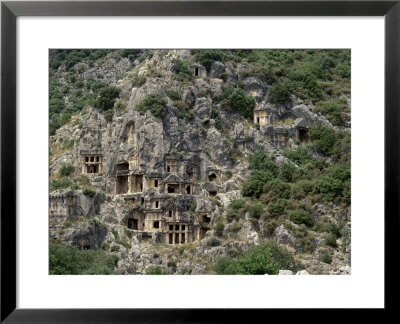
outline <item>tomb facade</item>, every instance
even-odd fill
[[[101,154],[91,153],[81,153],[81,158],[82,174],[97,174],[102,173],[102,156]]]

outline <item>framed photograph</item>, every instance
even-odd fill
[[[399,27],[400,4],[396,1],[264,1],[55,1],[39,2],[3,1],[1,5],[1,317],[2,323],[37,322],[235,322],[238,313],[261,317],[270,309],[393,309],[394,300],[389,297],[397,282],[393,272],[394,238],[398,234],[399,76]]]

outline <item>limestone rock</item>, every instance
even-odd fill
[[[223,63],[219,62],[214,62],[211,66],[210,77],[215,78],[219,78],[221,74],[225,71],[225,65]]]
[[[294,236],[283,226],[285,225],[281,225],[277,228],[276,228],[274,233],[276,237],[278,243],[283,244],[293,244],[295,240]]]
[[[266,84],[255,77],[245,77],[242,82],[243,88],[247,94],[249,94],[259,103],[261,102],[265,95],[267,90],[267,86]]]

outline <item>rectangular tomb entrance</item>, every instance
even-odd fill
[[[128,219],[128,227],[129,229],[138,230],[138,220],[136,219]]]
[[[179,184],[168,184],[167,187],[167,192],[169,193],[173,193],[178,194],[179,192]]]
[[[128,193],[128,177],[127,175],[125,176],[117,176],[116,189],[116,194],[123,194]]]
[[[81,159],[82,163],[82,173],[85,174],[96,174],[101,172],[102,159],[101,155],[98,155],[92,154],[90,155],[82,155]]]
[[[309,132],[307,128],[300,128],[299,126],[299,139],[301,143],[308,143],[310,141],[310,137]]]
[[[136,174],[132,174],[134,175],[131,175],[131,192],[135,193],[136,192],[142,192],[143,190],[143,175]]]

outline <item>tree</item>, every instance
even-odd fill
[[[267,171],[265,172],[256,170],[251,172],[251,174],[246,180],[242,187],[242,192],[243,196],[259,198],[263,191],[263,188],[266,183],[274,178],[273,174],[271,172]]]
[[[297,266],[292,255],[285,249],[281,247],[275,242],[270,242],[257,246],[251,247],[249,251],[234,259],[223,257],[218,259],[212,268],[216,274],[239,274],[248,275],[265,274],[274,275],[278,274],[280,269],[286,269],[294,271],[297,271]]]
[[[253,218],[258,219],[261,217],[264,210],[264,208],[262,204],[261,203],[257,203],[255,204],[250,206],[249,211],[249,216]]]
[[[163,98],[158,94],[154,93],[150,94],[137,105],[136,105],[135,109],[139,111],[141,113],[146,113],[144,112],[149,111],[156,117],[163,117],[165,113],[164,107],[167,103],[167,99]]]
[[[248,95],[241,89],[235,89],[233,93],[229,96],[229,101],[232,108],[234,112],[238,113],[247,119],[251,119],[253,115],[253,111],[255,107],[255,101],[253,97],[249,95]]]
[[[291,182],[296,171],[296,167],[291,163],[285,163],[281,165],[279,173],[279,177],[286,181]]]
[[[224,62],[227,56],[225,52],[221,50],[215,50],[209,49],[205,50],[199,49],[201,50],[194,50],[193,52],[195,59],[209,71],[210,71],[212,63],[216,61]]]
[[[98,94],[98,98],[96,100],[94,105],[99,108],[105,111],[108,110],[112,109],[116,100],[116,98],[118,98],[120,91],[121,90],[117,88],[112,86],[108,86],[108,87],[101,88],[101,89]]]
[[[263,191],[266,193],[272,193],[274,197],[281,198],[289,198],[290,194],[290,188],[289,184],[277,178],[270,181],[264,186]]]
[[[75,170],[75,167],[72,165],[62,165],[59,171],[59,174],[63,177],[67,177],[73,174]]]
[[[252,169],[271,172],[276,177],[278,169],[273,159],[267,155],[264,151],[258,150],[253,155],[249,156],[249,160],[250,166]]]
[[[303,224],[307,226],[307,227],[311,227],[314,225],[314,221],[313,218],[307,211],[298,209],[300,210],[298,210],[294,211],[290,216],[291,221],[292,221],[296,224]]]
[[[334,202],[336,201],[336,198],[340,197],[342,193],[343,186],[341,181],[337,179],[333,178],[329,176],[324,176],[326,177],[320,177],[315,184],[313,190],[314,193],[317,193],[329,201]]]
[[[314,147],[321,153],[329,156],[332,152],[332,148],[333,150],[337,137],[336,138],[336,133],[333,129],[320,125],[310,129],[310,136],[313,142]]]
[[[278,104],[282,104],[290,101],[290,93],[288,88],[286,85],[279,83],[274,83],[270,88],[268,94],[268,100],[272,103]]]

